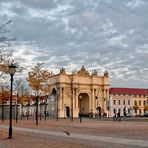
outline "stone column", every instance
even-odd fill
[[[76,88],[74,88],[73,95],[73,108],[75,111],[76,107]]]
[[[95,88],[94,90],[94,111],[96,111],[97,101],[96,103],[97,99],[96,98],[97,94],[97,90]]]
[[[110,90],[106,89],[106,106],[107,112],[107,116],[108,118],[110,113],[109,110],[109,91]]]
[[[104,112],[108,111],[106,110],[106,106],[107,96],[106,89],[104,89],[104,101],[103,99],[104,103]]]
[[[78,105],[78,99],[79,101],[78,96],[78,88],[75,88],[74,91],[74,99],[72,100],[74,100],[73,104],[74,106],[73,115],[74,117],[78,117],[79,110]]]
[[[64,87],[62,87],[61,92],[61,102],[62,106],[61,109],[64,109]]]
[[[63,109],[62,108],[62,98],[63,100],[62,95],[62,90],[63,89],[59,88],[59,92],[58,96],[60,97],[58,97],[59,101],[58,99],[59,103],[59,110]]]
[[[91,109],[93,110],[90,110],[94,112],[95,106],[95,89],[92,89],[92,96],[91,101],[92,99]]]
[[[89,105],[89,112],[91,112],[92,108],[92,103],[93,93],[93,89],[90,89],[91,94],[90,92]]]
[[[75,103],[76,107],[75,105],[76,110],[78,110],[78,96],[77,98],[78,94],[78,89],[76,89],[76,96]]]

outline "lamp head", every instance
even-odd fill
[[[82,96],[80,94],[79,99],[82,99]]]
[[[9,73],[10,75],[14,75],[16,71],[16,66],[12,63],[8,66],[9,68]]]

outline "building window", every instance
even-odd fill
[[[130,109],[128,109],[128,113],[130,114]]]
[[[130,105],[130,100],[128,100],[128,105]]]
[[[139,109],[139,114],[141,114],[141,109]]]
[[[125,105],[125,100],[123,100],[123,105]]]
[[[120,100],[118,100],[118,104],[120,105]]]
[[[116,109],[114,107],[113,112],[116,113]]]
[[[141,106],[141,101],[139,101],[139,106]]]
[[[146,105],[146,101],[143,102],[144,106]]]
[[[116,105],[116,100],[113,100],[113,104]]]
[[[121,113],[121,109],[118,109],[118,112]]]

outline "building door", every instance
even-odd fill
[[[66,117],[70,117],[70,110],[69,106],[67,106],[65,107],[66,111]]]

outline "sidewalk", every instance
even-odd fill
[[[0,123],[0,131],[4,132],[0,135],[3,138],[0,138],[0,148],[3,146],[6,148],[10,146],[10,143],[12,148],[15,147],[15,148],[20,147],[22,148],[27,146],[32,148],[35,147],[45,148],[50,146],[51,147],[64,147],[62,148],[69,147],[71,148],[76,147],[103,147],[127,147],[125,148],[131,147],[135,148],[136,147],[147,147],[148,145],[147,138],[148,140],[148,129],[147,122],[129,122],[125,121],[123,122],[103,121],[84,119],[81,124],[78,119],[72,122],[69,120],[60,119],[59,121],[52,119],[39,121],[39,125],[35,127],[35,121],[31,119],[27,120],[21,120],[17,122],[19,124],[13,123],[13,139],[6,139],[8,132],[8,121],[3,122],[5,123]],[[70,135],[67,135],[66,132],[70,133]]]

